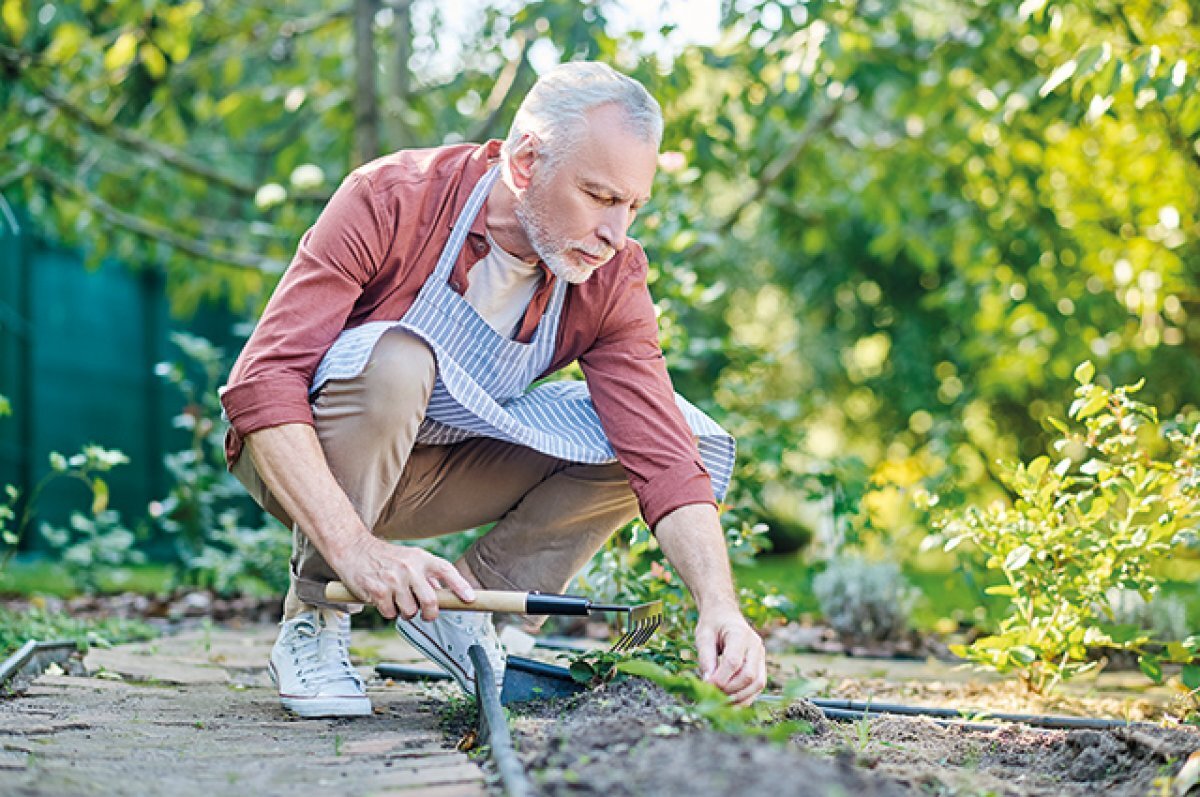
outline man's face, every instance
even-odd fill
[[[544,160],[538,162],[531,179],[516,207],[516,214],[534,250],[556,276],[571,283],[581,283],[625,246],[627,231],[638,211],[648,200],[657,164],[656,146],[629,131],[620,108],[609,104],[591,110],[585,138],[547,171]]]

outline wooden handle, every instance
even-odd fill
[[[450,590],[440,589],[435,591],[440,609],[500,612],[526,614],[527,592],[506,591],[475,590],[476,599],[470,603],[462,601]],[[325,595],[327,600],[335,602],[344,602],[365,603],[359,598],[350,592],[342,582],[334,581],[326,584]]]

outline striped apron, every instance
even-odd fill
[[[567,286],[565,279],[556,279],[546,310],[530,343],[520,343],[496,332],[448,282],[469,229],[500,172],[494,166],[477,184],[455,224],[434,271],[400,321],[376,321],[342,332],[317,367],[310,396],[331,379],[352,379],[362,372],[378,339],[387,331],[398,327],[426,341],[436,356],[438,375],[416,442],[433,445],[451,444],[475,437],[495,438],[537,450],[546,455],[573,462],[599,464],[617,460],[600,422],[584,381],[556,381],[526,390],[552,362]],[[697,439],[699,453],[709,473],[717,499],[722,499],[728,489],[735,457],[735,441],[718,424],[677,393],[675,401]]]

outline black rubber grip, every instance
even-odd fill
[[[588,599],[577,596],[553,594],[547,594],[532,592],[527,595],[526,610],[528,614],[573,615],[583,616],[588,614],[591,603]]]

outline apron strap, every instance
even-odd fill
[[[441,253],[431,280],[440,284],[448,282],[454,266],[470,228],[483,205],[491,189],[499,175],[499,166],[492,166],[475,186],[467,202],[455,223],[448,241]]]

